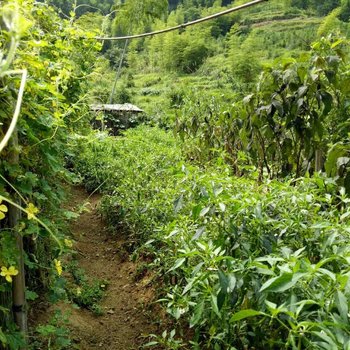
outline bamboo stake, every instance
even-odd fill
[[[317,149],[315,152],[315,171],[318,172],[323,170],[324,163],[323,158],[323,153],[321,149]]]
[[[28,328],[27,315],[25,292],[25,277],[24,260],[23,239],[21,234],[17,230],[21,214],[20,210],[16,207],[12,205],[9,205],[9,211],[8,215],[9,223],[9,227],[13,229],[16,241],[16,246],[18,253],[17,263],[18,275],[13,277],[12,294],[13,312],[14,320],[19,329],[23,334],[26,341],[27,341]],[[17,129],[15,129],[12,135],[11,141],[12,149],[8,159],[12,164],[16,164],[19,162],[18,145],[18,138]],[[27,349],[26,345],[22,350]],[[17,195],[17,199],[19,200]]]

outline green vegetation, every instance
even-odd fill
[[[1,298],[0,319],[0,345],[19,350],[23,341],[13,324],[11,312],[11,288],[19,295],[24,291],[15,288],[20,286],[21,264],[18,246],[22,240],[26,253],[23,257],[26,265],[27,288],[34,292],[46,293],[52,301],[64,295],[64,281],[61,275],[62,269],[58,256],[71,249],[66,243],[67,222],[72,213],[59,207],[65,196],[64,183],[74,181],[75,176],[65,168],[66,146],[69,134],[83,130],[89,125],[86,115],[88,107],[83,101],[87,86],[85,80],[93,71],[93,64],[101,45],[94,40],[80,38],[96,34],[80,29],[73,20],[61,20],[54,10],[46,5],[29,1],[5,2],[1,7],[1,58],[0,69],[1,129],[0,134],[2,140],[12,120],[17,99],[21,104],[21,111],[16,130],[6,148],[1,150],[0,175],[1,212],[0,257],[1,275],[0,290]],[[25,85],[25,93],[21,102],[19,93],[21,78]],[[15,201],[24,215],[21,216],[17,209],[8,204]],[[28,71],[28,76],[25,82],[22,72],[25,67]]]
[[[41,349],[63,350],[75,348],[70,339],[70,333],[67,327],[69,323],[68,319],[68,315],[63,315],[57,311],[48,324],[44,325],[39,325],[36,330],[36,339],[32,343],[30,348],[34,350]]]
[[[107,282],[90,280],[75,263],[66,264],[62,255],[71,253],[73,244],[69,237],[68,222],[77,215],[63,208],[67,187],[80,181],[89,192],[99,190],[103,195],[100,210],[111,230],[125,230],[132,259],[153,271],[160,305],[167,312],[164,333],[149,335],[145,348],[237,350],[246,349],[350,349],[349,314],[350,288],[349,209],[350,175],[349,108],[350,104],[349,27],[350,1],[272,0],[263,4],[179,31],[127,42],[98,41],[96,35],[116,36],[162,29],[212,14],[245,1],[196,0],[168,1],[103,1],[70,2],[54,0],[45,2],[15,0],[4,2],[0,9],[0,137],[2,141],[11,130],[10,142],[0,146],[0,346],[13,350],[24,348],[25,337],[13,320],[11,309],[16,300],[15,315],[25,317],[25,302],[41,297],[53,302],[65,299],[98,315],[102,313],[100,304]],[[91,103],[108,103],[133,102],[145,110],[149,116],[132,121],[133,128],[116,137],[92,129]],[[72,349],[66,317],[58,314],[47,324],[30,331],[31,348]],[[16,128],[10,130],[20,106],[20,116]],[[26,269],[26,290],[20,286]],[[115,82],[116,94],[110,96]]]
[[[103,311],[99,304],[105,293],[106,288],[108,283],[105,281],[100,281],[96,280],[92,281],[89,281],[86,275],[84,270],[78,267],[76,262],[74,261],[68,265],[68,270],[72,277],[72,281],[68,284],[67,289],[68,298],[79,307],[85,308],[93,312],[97,316],[101,316],[103,313]]]
[[[297,177],[320,170],[323,166],[323,159],[316,165],[317,153],[321,158],[328,153],[330,146],[347,139],[348,129],[347,113],[349,77],[347,73],[348,65],[345,57],[347,49],[344,39],[325,39],[313,44],[313,50],[307,55],[302,55],[298,60],[284,58],[266,69],[259,79],[257,88],[241,100],[231,100],[229,104],[203,93],[197,94],[185,100],[181,110],[182,114],[176,121],[176,130],[184,140],[192,158],[200,161],[204,158],[210,159],[216,156],[218,152],[225,152],[227,160],[239,174],[237,163],[242,155],[260,169],[262,179],[265,170],[270,179],[293,174]],[[343,183],[349,189],[349,184]]]
[[[126,133],[124,137],[116,139],[111,137],[92,139],[80,154],[75,164],[90,188],[97,187],[103,179],[108,179],[103,186],[105,196],[101,210],[111,225],[124,225],[130,238],[139,247],[135,253],[153,257],[153,266],[165,286],[161,301],[175,320],[174,329],[180,334],[181,327],[192,327],[196,334],[184,348],[242,349],[246,346],[268,348],[301,348],[338,349],[349,341],[347,308],[348,298],[349,249],[346,244],[349,238],[347,198],[344,189],[340,190],[335,181],[320,174],[312,178],[286,181],[265,181],[259,185],[256,180],[258,174],[252,166],[244,178],[232,177],[230,169],[220,157],[213,166],[197,167],[183,159],[180,146],[170,134],[155,128],[142,127]]]

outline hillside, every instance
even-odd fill
[[[280,58],[297,57],[309,51],[312,43],[318,36],[326,33],[329,28],[335,28],[346,34],[349,26],[332,14],[326,15],[341,2],[333,1],[327,8],[320,6],[320,2],[304,1],[277,1],[273,0],[249,9],[229,15],[193,28],[188,28],[182,33],[171,33],[143,40],[136,40],[129,43],[127,54],[123,61],[123,70],[117,81],[116,94],[113,98],[115,102],[132,102],[142,107],[153,120],[171,120],[178,106],[178,102],[187,94],[187,87],[191,84],[191,91],[210,91],[211,96],[215,96],[228,102],[235,96],[244,96],[257,81],[261,71]],[[189,1],[170,1],[170,11],[165,22],[161,17],[145,27],[140,27],[134,31],[161,29],[218,12],[226,8],[220,6],[220,1]],[[98,87],[93,93],[106,101],[110,98],[111,86],[115,80],[115,75],[106,62],[101,61],[101,70],[106,71]],[[117,68],[120,61],[122,44],[113,43],[105,52],[105,57]],[[111,28],[117,28],[118,19],[116,17]],[[233,6],[244,2],[236,1],[228,6]],[[114,34],[123,34],[117,30]]]

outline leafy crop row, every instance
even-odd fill
[[[153,266],[164,283],[161,301],[175,321],[177,330],[184,326],[194,329],[194,335],[190,341],[176,339],[173,332],[169,337],[168,346],[198,349],[206,348],[219,349],[267,348],[272,349],[347,349],[350,345],[348,310],[350,297],[349,268],[350,251],[347,243],[350,235],[348,201],[343,188],[338,187],[334,180],[318,175],[313,178],[285,182],[267,181],[260,185],[253,179],[232,177],[223,160],[214,167],[201,168],[184,161],[181,155],[181,148],[170,134],[155,128],[142,127],[125,133],[125,137],[117,138],[98,135],[89,142],[81,142],[82,151],[76,158],[77,171],[85,178],[90,189],[102,186],[105,195],[101,210],[112,225],[124,225],[140,254],[146,252],[153,257]]]

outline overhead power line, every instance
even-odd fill
[[[201,23],[223,16],[227,14],[251,7],[269,0],[255,0],[248,3],[234,7],[212,15],[196,20],[192,21],[172,27],[164,29],[151,32],[134,35],[123,36],[119,37],[97,37],[94,39],[101,40],[110,40],[115,41],[128,40],[142,38],[156,35],[178,30]]]

